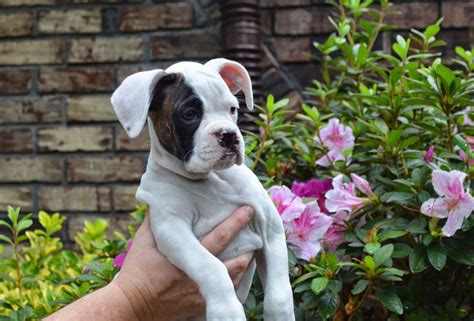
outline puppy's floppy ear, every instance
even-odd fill
[[[138,136],[145,124],[152,97],[153,91],[157,83],[166,73],[160,69],[159,69],[149,71],[139,72],[129,76],[124,80],[120,86],[116,89],[111,98],[111,102],[118,119],[126,131],[129,137],[133,138]]]
[[[235,94],[241,90],[242,90],[245,96],[246,105],[249,110],[253,110],[253,96],[251,80],[249,75],[247,71],[240,63],[222,58],[218,58],[209,61],[204,65],[214,69],[218,72],[225,82],[229,88],[232,93]]]

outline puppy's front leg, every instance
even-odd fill
[[[200,243],[193,233],[191,226],[191,222],[187,222],[182,218],[169,214],[165,214],[161,209],[159,216],[151,214],[152,229],[156,240],[159,251],[167,257],[173,264],[184,272],[194,281],[198,284],[200,291],[206,302],[206,317],[207,321],[245,321],[246,319],[243,308],[235,293],[233,284],[223,263],[206,250]]]
[[[293,303],[293,293],[290,284],[288,266],[288,256],[284,230],[281,220],[278,213],[271,203],[266,216],[267,223],[263,248],[257,256],[257,264],[258,270],[264,289],[264,320],[279,321],[291,321],[295,320]]]

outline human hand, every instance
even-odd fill
[[[173,320],[205,314],[205,302],[200,293],[197,285],[185,274],[169,262],[157,249],[151,229],[149,215],[147,215],[142,225],[137,232],[132,247],[128,253],[123,266],[118,276],[111,285],[120,289],[127,298],[137,318],[141,320]],[[249,205],[237,209],[224,221],[202,239],[201,243],[211,253],[216,256],[221,253],[230,242],[253,218],[254,210]],[[224,262],[236,289],[237,289],[253,257],[253,253],[249,253],[231,260]]]

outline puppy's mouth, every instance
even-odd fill
[[[225,150],[219,160],[220,161],[222,161],[237,156],[238,153],[237,152],[235,149],[230,149],[232,150]]]

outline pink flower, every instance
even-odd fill
[[[324,242],[328,247],[329,251],[335,251],[339,245],[346,241],[344,234],[347,229],[347,222],[349,222],[352,217],[351,213],[344,211],[337,211],[332,217],[333,223],[324,236]],[[355,228],[359,228],[363,226],[366,222],[365,217],[359,219],[357,224]]]
[[[447,218],[447,222],[442,229],[443,233],[448,237],[452,236],[457,230],[461,228],[464,219],[470,216],[474,208],[474,199],[469,192],[464,190],[463,182],[467,175],[465,173],[455,170],[448,172],[440,170],[434,170],[432,174],[432,180],[434,189],[440,197],[435,199],[430,199],[423,203],[421,207],[421,212],[428,216],[440,218]]]
[[[370,196],[374,195],[374,194],[369,184],[366,180],[359,176],[353,173],[351,175],[352,180],[356,187],[358,189],[363,193],[368,196]]]
[[[269,191],[270,196],[276,207],[283,221],[290,221],[300,216],[303,211],[305,210],[305,206],[301,198],[293,194],[289,188],[285,186],[272,186]]]
[[[434,157],[434,145],[431,145],[426,152],[424,158],[423,156],[423,161],[427,164],[431,163],[433,161]]]
[[[122,268],[123,265],[128,252],[131,248],[132,244],[132,242],[128,242],[127,246],[126,247],[126,252],[118,255],[114,258],[113,263],[116,266],[120,268]]]
[[[357,197],[354,183],[343,183],[343,176],[344,175],[340,174],[333,179],[333,189],[326,193],[326,200],[325,205],[329,212],[347,211],[350,212],[354,211],[360,208],[368,202],[368,198],[363,198]]]
[[[346,227],[345,222],[350,219],[350,214],[346,211],[339,211],[331,217],[333,222],[332,224],[324,236],[324,241],[330,251],[334,251],[340,244],[344,243],[345,239],[344,234]]]
[[[306,204],[306,207],[302,214],[297,218],[291,221],[283,223],[288,233],[287,242],[296,246],[295,255],[299,258],[310,261],[309,260],[318,254],[321,248],[321,240],[332,223],[332,219],[328,216],[321,213],[319,208],[316,202],[311,202]]]
[[[316,163],[321,166],[329,167],[331,163],[340,160],[346,160],[342,152],[349,150],[353,148],[355,139],[351,128],[348,127],[341,124],[338,118],[332,118],[328,123],[328,124],[321,129],[319,135],[315,137],[315,141],[327,147],[329,151],[326,155],[319,159]]]
[[[311,179],[305,183],[295,182],[292,184],[291,191],[295,194],[300,197],[307,197],[316,198],[318,202],[318,205],[323,213],[327,212],[325,206],[325,198],[324,196],[326,192],[332,188],[332,179]]]

